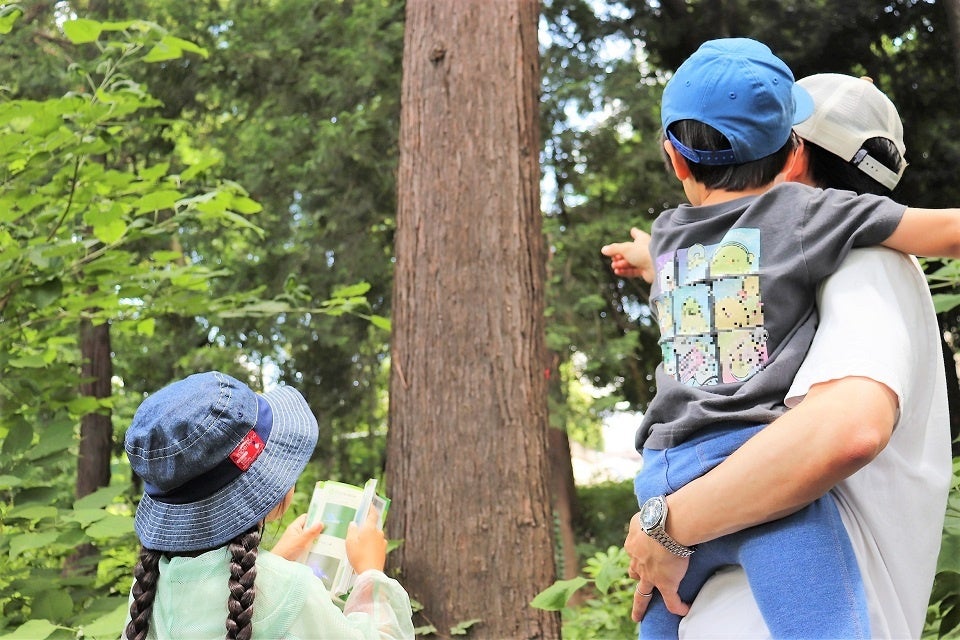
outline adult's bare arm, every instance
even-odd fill
[[[823,495],[841,480],[851,475],[876,457],[888,442],[897,416],[897,397],[887,386],[867,378],[850,377],[814,385],[801,403],[767,426],[716,468],[667,497],[669,513],[666,525],[668,534],[682,544],[690,546],[791,514]],[[634,517],[624,546],[631,557],[630,575],[640,580],[640,591],[648,594],[653,586],[659,590],[670,610],[681,615],[688,609],[676,594],[676,589],[686,570],[686,564],[673,561],[669,552],[640,531],[638,520]],[[642,618],[649,600],[635,596],[634,620]]]

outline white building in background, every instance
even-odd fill
[[[574,478],[577,485],[584,485],[607,481],[622,481],[634,478],[641,465],[641,457],[634,445],[636,430],[640,420],[640,413],[617,412],[605,419],[602,426],[603,450],[589,449],[576,442],[570,442]]]

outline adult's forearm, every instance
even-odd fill
[[[835,485],[874,459],[889,440],[897,415],[897,396],[884,385],[866,378],[852,377],[815,385],[800,404],[763,429],[726,460],[704,476],[690,483],[668,497],[669,514],[667,532],[682,544],[693,545],[793,513],[823,495]]]

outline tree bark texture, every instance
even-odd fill
[[[78,499],[91,493],[110,484],[110,463],[112,448],[112,423],[110,414],[92,413],[82,417],[77,473],[76,492]],[[81,395],[103,398],[111,396],[112,362],[109,323],[94,325],[84,320],[81,324],[81,350],[83,359],[82,372]]]
[[[539,205],[538,43],[537,30],[539,7],[537,0],[462,0],[455,2],[407,0],[403,69],[390,398],[387,479],[392,501],[388,535],[405,541],[391,557],[412,597],[424,604],[423,618],[445,637],[457,623],[480,618],[469,634],[478,638],[559,638],[559,616],[528,607],[533,597],[555,579],[553,530],[548,489],[546,352],[544,342],[544,254]]]

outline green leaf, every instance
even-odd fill
[[[83,637],[96,639],[103,638],[115,639],[117,635],[117,630],[122,628],[129,610],[129,606],[126,597],[117,599],[121,601],[114,610],[98,618],[89,624],[82,626]]]
[[[13,425],[8,432],[2,443],[2,450],[4,455],[10,457],[25,452],[32,442],[34,433],[32,428],[28,423],[20,422]]]
[[[69,402],[67,406],[70,413],[76,416],[81,416],[96,412],[101,409],[101,403],[96,397],[90,396],[78,396]]]
[[[10,558],[13,559],[25,552],[35,549],[39,549],[55,542],[59,534],[57,531],[46,531],[37,533],[31,532],[10,536]]]
[[[166,189],[160,189],[146,194],[134,203],[134,210],[138,213],[151,213],[162,210],[173,209],[182,196],[179,191]]]
[[[945,528],[944,534],[942,539],[937,568],[937,572],[950,571],[960,574],[960,528]]]
[[[116,497],[123,493],[124,489],[122,486],[109,486],[102,487],[91,493],[75,501],[74,505],[74,509],[78,510],[89,509],[101,509],[112,503]]]
[[[417,636],[427,635],[431,635],[435,634],[437,630],[435,626],[431,625],[427,625],[414,628],[414,635]],[[0,640],[4,640],[1,637]]]
[[[180,47],[164,39],[155,45],[143,58],[144,62],[150,63],[167,61],[180,58],[183,52]]]
[[[48,518],[55,518],[58,513],[57,508],[47,505],[28,504],[21,506],[15,507],[6,514],[6,520],[24,519],[32,522],[36,522]]]
[[[136,329],[137,334],[147,337],[151,337],[154,335],[155,327],[155,318],[148,318],[137,322]]]
[[[391,321],[387,318],[377,315],[372,315],[368,317],[370,321],[375,327],[389,331],[391,331],[392,327]]]
[[[74,603],[68,591],[63,589],[58,589],[45,592],[38,597],[34,599],[32,607],[31,616],[43,619],[62,621],[67,620],[72,612]]]
[[[60,278],[53,278],[35,286],[30,287],[27,293],[30,300],[36,305],[38,309],[43,309],[58,300],[63,294],[63,284]]]
[[[450,635],[467,635],[468,629],[478,623],[482,622],[482,619],[471,619],[466,621],[460,622],[456,625],[450,628]]]
[[[599,569],[595,575],[597,589],[602,593],[606,594],[609,590],[611,585],[627,576],[629,563],[627,559],[626,552],[621,548],[617,548],[611,547],[608,552],[602,559]]]
[[[0,475],[0,490],[4,490],[16,487],[22,485],[22,479],[18,477],[9,475]]]
[[[123,536],[133,532],[133,518],[129,516],[123,516],[111,514],[106,517],[97,521],[85,529],[86,533],[91,537],[97,539],[108,539]]]
[[[9,34],[12,30],[15,23],[23,14],[19,7],[15,5],[6,7],[2,10],[0,10],[0,35]]]
[[[932,296],[935,310],[938,314],[949,311],[958,306],[960,306],[960,294],[935,294]]]
[[[65,517],[67,520],[78,523],[82,527],[86,527],[106,517],[109,513],[103,509],[75,509],[71,514]]]
[[[54,422],[44,425],[37,443],[25,453],[25,457],[30,460],[35,460],[57,452],[63,451],[76,443],[75,423],[66,418]]]
[[[46,620],[34,619],[28,621],[11,633],[0,636],[0,640],[44,640],[57,630],[57,626]]]
[[[121,219],[116,219],[105,223],[94,225],[93,229],[93,233],[96,238],[105,244],[112,244],[118,241],[123,237],[127,230],[127,224]]]
[[[101,34],[102,28],[101,23],[83,18],[64,22],[62,26],[64,33],[71,42],[75,44],[91,43],[97,40]]]
[[[371,286],[369,283],[363,282],[338,288],[333,291],[330,296],[332,298],[349,298],[362,296],[370,290]]]
[[[536,608],[551,611],[558,611],[564,608],[572,595],[578,590],[590,582],[582,576],[578,576],[568,580],[559,580],[549,587],[539,593],[530,604]]]

